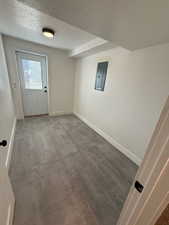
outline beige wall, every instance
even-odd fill
[[[166,44],[135,51],[131,52],[121,48],[117,48],[91,56],[77,60],[76,69],[76,76],[74,108],[74,112],[79,115],[82,119],[95,129],[120,150],[138,164],[140,163],[143,158],[145,151],[162,109],[169,93],[169,44]],[[109,59],[109,64],[107,78],[104,92],[94,90],[97,62],[96,61]]]
[[[49,90],[49,113],[52,115],[63,113],[68,113],[72,112],[73,108],[73,101],[74,79],[74,60],[68,57],[68,52],[64,50],[61,50],[40,45],[6,36],[3,37],[9,72],[12,86],[12,90],[16,107],[17,118],[22,118],[23,113],[22,108],[22,103],[21,94],[19,86],[19,81],[17,73],[17,65],[15,53],[15,49],[30,51],[38,53],[47,55],[48,59],[48,68]]]

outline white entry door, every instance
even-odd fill
[[[21,84],[22,94],[23,106],[24,116],[42,115],[47,114],[48,114],[48,97],[47,90],[48,92],[47,77],[47,72],[46,57],[32,54],[17,52],[18,64],[20,78]]]
[[[11,127],[13,123],[13,119],[11,119],[13,114],[13,110],[11,105],[10,102],[12,102],[11,97],[10,88],[7,69],[3,47],[1,35],[0,36],[0,225],[12,225],[13,212],[14,208],[14,203],[15,201],[14,196],[8,175],[9,160],[10,146]]]

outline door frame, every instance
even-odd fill
[[[19,94],[21,98],[22,117],[23,120],[25,118],[24,113],[23,101],[22,90],[21,80],[20,73],[20,69],[18,60],[17,53],[25,54],[29,54],[37,56],[44,57],[46,62],[46,76],[48,89],[47,94],[47,103],[48,113],[46,114],[50,115],[50,90],[49,75],[48,58],[47,54],[45,54],[38,52],[30,51],[21,49],[17,49],[16,47],[15,52],[16,69],[17,70],[16,73],[17,71],[16,75],[18,79],[19,83]]]
[[[169,96],[168,96],[153,134],[147,150],[143,160],[136,174],[135,181],[146,177],[147,179],[146,181],[142,180],[144,184],[145,188],[145,192],[139,193],[134,189],[134,183],[131,187],[127,198],[125,202],[118,221],[116,225],[137,225],[140,217],[146,219],[144,208],[150,203],[158,197],[153,195],[153,192],[156,187],[156,184],[159,184],[161,186],[157,190],[163,190],[163,186],[161,182],[159,182],[163,174],[169,163],[169,157],[165,157],[166,163],[163,164],[164,160],[164,152],[168,152],[169,142]],[[156,208],[156,209],[153,213],[153,215],[149,217],[149,221],[144,221],[144,224],[149,225],[154,225],[157,220],[169,202],[169,191],[167,188],[166,194],[160,198],[160,201]],[[149,193],[146,188],[147,188],[151,191]],[[150,214],[152,213],[150,207]],[[149,173],[146,172],[149,171]],[[169,186],[169,180],[168,183]]]

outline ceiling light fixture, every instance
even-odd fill
[[[42,30],[43,35],[48,38],[53,38],[55,34],[54,30],[50,29],[51,28],[44,27]]]

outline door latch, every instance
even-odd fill
[[[136,190],[140,193],[143,191],[144,187],[140,182],[136,180],[135,182],[135,186]]]
[[[0,143],[0,147],[1,146],[5,147],[7,145],[7,141],[6,140],[2,140]]]

